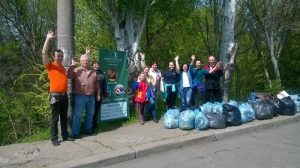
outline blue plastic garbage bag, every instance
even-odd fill
[[[251,92],[249,96],[248,101],[250,104],[254,104],[256,101],[256,93],[255,92]]]
[[[223,106],[222,108],[223,103],[216,102],[216,104],[215,102],[212,110],[212,113],[222,114],[223,112]]]
[[[255,118],[255,112],[251,105],[248,103],[242,103],[241,105],[240,103],[239,109],[241,113],[242,123],[245,123],[253,121]]]
[[[299,112],[300,112],[300,95],[291,95],[291,97],[296,105],[296,111]]]
[[[197,108],[195,109],[194,110],[194,114],[197,115],[198,113],[202,113],[201,110],[202,109]]]
[[[219,129],[226,128],[226,116],[222,115],[224,114],[212,113],[207,113],[204,115],[208,118],[209,128],[215,129]]]
[[[253,108],[255,112],[255,118],[259,120],[271,119],[273,118],[274,108],[274,104],[269,100],[263,100],[261,101],[256,101],[258,102],[254,103]]]
[[[200,112],[196,114],[195,119],[195,128],[199,130],[204,130],[208,128],[209,127],[209,123],[208,118],[203,114],[205,113]]]
[[[224,104],[222,105],[223,107],[223,113],[226,117],[227,118],[226,125],[229,126],[237,126],[242,124],[241,114],[239,108],[237,106],[228,104]]]
[[[190,130],[195,128],[195,115],[194,111],[190,110],[186,110],[182,112],[181,111],[179,118],[179,128],[183,130]]]
[[[200,107],[202,112],[206,114],[207,113],[215,113],[222,114],[223,112],[223,110],[222,103],[216,102],[217,103],[213,103],[207,102],[207,103],[203,105]]]
[[[210,102],[208,102],[206,103],[201,106],[200,107],[201,111],[204,113],[210,113],[213,109],[214,104]]]
[[[178,128],[179,124],[179,117],[180,113],[178,109],[169,109],[164,115],[164,127],[168,129],[173,129]]]
[[[226,104],[228,104],[238,107],[238,102],[233,100],[231,100]]]
[[[295,115],[296,111],[296,106],[295,102],[290,98],[292,97],[285,97],[281,99],[280,100],[279,106],[280,108],[279,114],[282,115],[287,115],[292,116],[290,115]]]

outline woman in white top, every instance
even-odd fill
[[[151,97],[149,101],[149,111],[151,112],[153,119],[154,122],[158,123],[158,120],[157,115],[155,110],[155,106],[157,101],[158,92],[160,87],[161,73],[158,69],[158,64],[155,62],[154,61],[151,65],[151,69],[150,67],[148,74],[150,78],[151,77],[153,81],[150,85],[151,91],[152,96]]]

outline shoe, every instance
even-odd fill
[[[153,122],[158,123],[159,121],[157,119],[153,119]]]
[[[94,135],[94,131],[85,131],[85,134],[89,136],[90,136]]]
[[[55,146],[59,146],[60,144],[57,139],[53,140],[52,141],[52,145]]]
[[[75,134],[73,134],[72,133],[71,138],[75,140],[75,139],[79,139],[79,135]]]
[[[145,121],[143,121],[142,120],[141,125],[144,125]]]
[[[62,139],[64,140],[62,141],[74,141],[75,139],[71,137],[67,137]]]

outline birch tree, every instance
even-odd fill
[[[235,24],[236,10],[237,0],[226,0],[225,3],[224,13],[222,23],[222,28],[221,43],[219,53],[219,57],[223,63],[224,70],[224,74],[223,95],[223,99],[226,103],[228,101],[230,92],[231,80],[233,75],[234,67],[234,63],[236,55],[237,45],[234,38],[235,34]]]
[[[157,2],[154,0],[104,0],[103,2],[96,0],[88,1],[90,6],[94,6],[94,12],[97,13],[105,13],[110,17],[103,19],[106,20],[108,25],[111,26],[115,41],[117,50],[122,51],[126,51],[129,65],[129,80],[133,79],[137,72],[141,70],[145,63],[144,59],[144,54],[139,54],[140,48],[140,43],[142,35],[146,22],[147,17],[150,9],[152,5]]]
[[[262,1],[256,0],[246,0],[247,7],[248,7],[253,24],[250,28],[258,34],[260,35],[268,49],[268,52],[270,56],[273,67],[274,76],[276,81],[281,85],[281,80],[280,71],[278,63],[280,57],[287,38],[289,32],[295,25],[296,19],[295,15],[299,6],[299,0],[266,0]],[[267,70],[265,74],[268,74]]]

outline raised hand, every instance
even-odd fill
[[[216,65],[217,68],[221,68],[223,66],[222,61],[219,61]]]
[[[195,55],[192,55],[191,58],[193,60],[195,60]]]
[[[54,32],[52,31],[48,31],[47,35],[47,39],[51,39],[55,37],[54,34]]]
[[[90,48],[86,48],[86,53],[84,54],[89,55],[90,55],[91,51],[91,49]]]
[[[175,58],[175,61],[177,61],[179,60],[179,56],[177,56],[179,55],[175,56],[174,60]]]

